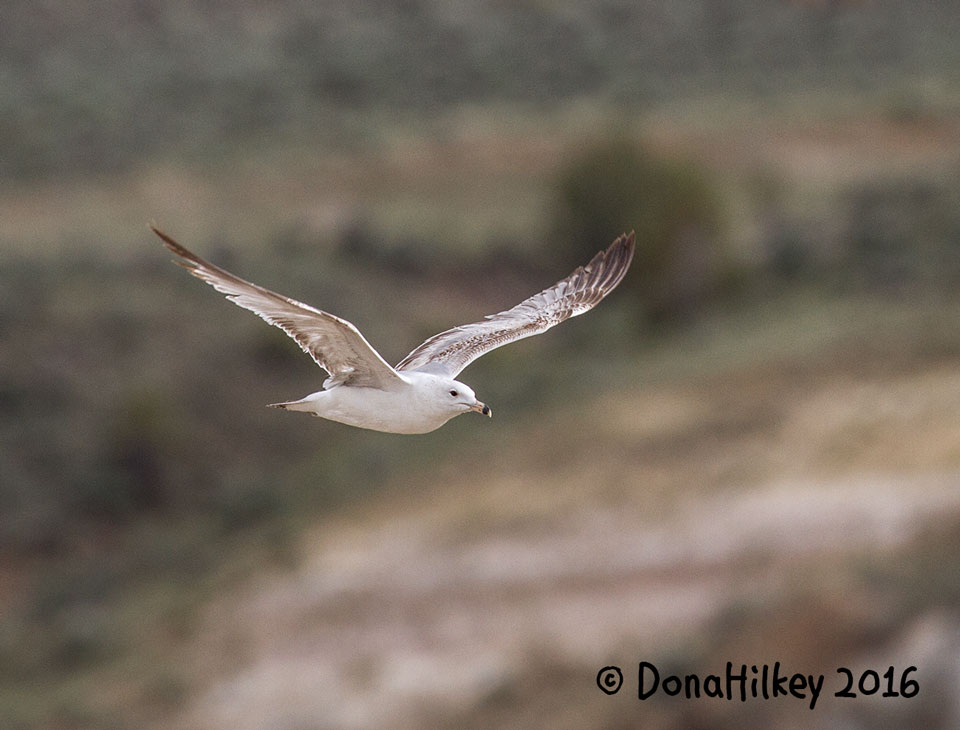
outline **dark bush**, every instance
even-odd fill
[[[559,170],[556,182],[558,213],[556,239],[567,251],[572,261],[582,262],[621,232],[636,230],[637,250],[634,265],[626,284],[639,296],[646,314],[658,318],[675,316],[693,309],[715,290],[723,276],[726,263],[722,248],[723,211],[718,189],[707,172],[695,163],[658,156],[625,138],[612,138],[597,143],[577,154]]]
[[[960,218],[958,214],[958,194],[951,177],[944,179],[915,179],[907,177],[876,180],[848,191],[844,201],[846,207],[843,234],[847,267],[851,275],[867,286],[890,289],[915,284],[954,287],[960,274],[957,252],[960,241]]]
[[[164,510],[176,506],[185,496],[170,468],[173,454],[182,454],[183,450],[168,409],[159,393],[129,393],[118,405],[115,420],[105,427],[95,467],[75,480],[73,487],[77,507],[86,516],[112,521],[142,513]]]

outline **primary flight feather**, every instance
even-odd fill
[[[561,322],[592,309],[620,283],[629,268],[634,252],[634,234],[622,235],[563,280],[509,309],[489,316],[478,322],[459,326],[432,336],[407,355],[396,367],[391,367],[367,341],[353,324],[344,319],[246,281],[192,253],[155,226],[150,228],[178,258],[177,263],[227,296],[229,300],[282,329],[329,374],[321,390],[298,400],[271,405],[275,407],[301,411],[357,427],[396,433],[425,433],[436,429],[455,416],[472,410],[490,416],[490,408],[477,400],[472,388],[454,379],[471,362],[487,352],[515,340],[542,333]]]

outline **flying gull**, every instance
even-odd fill
[[[482,355],[510,342],[541,333],[563,321],[592,309],[622,281],[634,255],[634,233],[619,236],[608,248],[596,254],[586,266],[581,266],[563,280],[509,309],[486,317],[481,321],[452,328],[428,338],[393,368],[374,350],[356,327],[348,321],[242,279],[200,258],[151,224],[151,229],[178,258],[175,262],[228,297],[230,301],[253,312],[290,335],[329,375],[321,390],[294,401],[272,404],[271,407],[307,412],[319,417],[362,428],[408,435],[433,431],[455,416],[470,411],[492,416],[491,408],[476,399],[473,389],[454,378],[471,362]]]

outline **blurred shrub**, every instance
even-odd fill
[[[852,276],[867,286],[894,288],[908,285],[953,286],[960,274],[960,191],[951,176],[943,180],[932,178],[896,178],[876,180],[848,191],[845,197],[844,237],[847,263]]]
[[[415,235],[396,236],[384,231],[378,230],[362,216],[350,220],[340,233],[337,251],[341,261],[352,265],[361,262],[363,267],[368,270],[374,266],[379,266],[395,275],[404,277],[421,276],[436,270],[440,263],[437,259],[435,247],[431,242]]]
[[[218,516],[222,529],[226,532],[234,532],[253,527],[269,519],[282,514],[284,507],[284,495],[280,494],[274,485],[264,482],[241,482],[232,488],[221,490],[212,495],[210,507]]]
[[[559,170],[556,182],[558,205],[557,238],[576,262],[582,263],[621,232],[636,231],[637,249],[632,271],[626,283],[639,297],[647,314],[656,318],[671,317],[691,310],[718,287],[727,265],[721,246],[723,211],[718,188],[707,172],[694,162],[659,157],[625,138],[611,138],[592,145],[576,155]]]
[[[181,453],[176,427],[163,399],[157,394],[145,392],[130,393],[119,403],[115,421],[107,428],[98,466],[75,485],[78,506],[85,515],[112,520],[136,512],[164,509],[174,505],[179,497],[176,482],[169,470],[170,454]]]

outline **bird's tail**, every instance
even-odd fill
[[[277,408],[287,410],[315,413],[314,402],[307,398],[299,400],[269,404],[266,406],[272,408]]]

